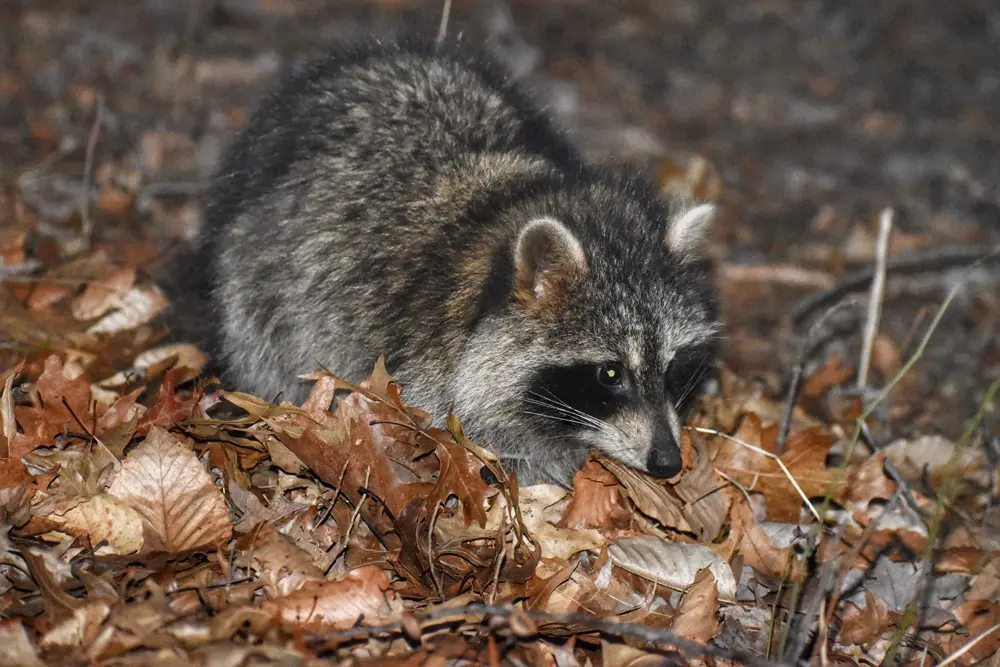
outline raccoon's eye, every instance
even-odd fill
[[[625,380],[625,369],[621,364],[613,363],[609,363],[597,367],[597,378],[600,383],[608,387],[621,387]]]

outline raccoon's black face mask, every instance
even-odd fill
[[[631,368],[619,361],[553,366],[540,369],[523,399],[528,411],[538,418],[537,429],[551,438],[561,437],[600,449],[624,462],[658,477],[672,477],[681,471],[681,457],[678,439],[679,429],[692,404],[698,388],[712,367],[713,351],[711,345],[702,343],[679,348],[663,373],[653,368]]]
[[[715,326],[712,310],[704,306],[702,290],[686,288],[687,279],[701,281],[703,276],[674,267],[663,269],[670,257],[669,246],[660,261],[615,262],[585,250],[577,235],[557,220],[544,218],[530,224],[522,231],[515,253],[515,297],[519,304],[545,325],[537,328],[547,333],[534,356],[547,361],[534,371],[522,398],[522,414],[532,420],[532,428],[554,445],[562,440],[568,447],[598,449],[626,464],[659,477],[672,477],[681,471],[680,429],[699,387],[713,365],[715,349]],[[674,223],[673,236],[689,241]]]

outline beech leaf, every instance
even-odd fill
[[[154,426],[146,439],[126,456],[121,469],[107,491],[135,509],[142,518],[147,530],[147,536],[154,537],[153,544],[146,543],[148,548],[176,551],[217,544],[231,538],[232,525],[224,499],[195,455],[164,429]]]

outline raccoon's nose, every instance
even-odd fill
[[[682,462],[678,445],[670,433],[654,438],[647,460],[647,471],[654,476],[661,478],[669,478],[679,473],[682,467]]]

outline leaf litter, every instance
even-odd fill
[[[863,403],[842,390],[857,371],[836,354],[806,375],[783,450],[777,444],[783,408],[780,393],[764,378],[748,381],[722,366],[715,391],[703,397],[682,441],[685,472],[674,480],[656,480],[595,454],[575,476],[571,490],[545,484],[521,488],[483,444],[468,440],[455,416],[431,415],[408,402],[380,359],[366,380],[354,385],[321,368],[308,376],[314,389],[300,406],[226,390],[201,373],[208,358],[194,345],[168,343],[159,319],[168,304],[135,253],[131,262],[110,245],[65,258],[58,249],[37,260],[25,245],[33,222],[24,215],[1,238],[2,266],[35,267],[0,284],[0,387],[0,662],[13,665],[72,664],[280,663],[641,665],[663,658],[694,664],[857,663],[995,660],[1000,644],[1000,543],[995,510],[1000,489],[983,430],[954,441],[937,434],[897,440],[870,454],[850,436]],[[720,183],[697,159],[690,169],[667,168],[668,192],[717,196]],[[880,333],[875,364],[885,377],[901,368],[900,347]],[[121,213],[132,199],[104,184],[97,211]]]

